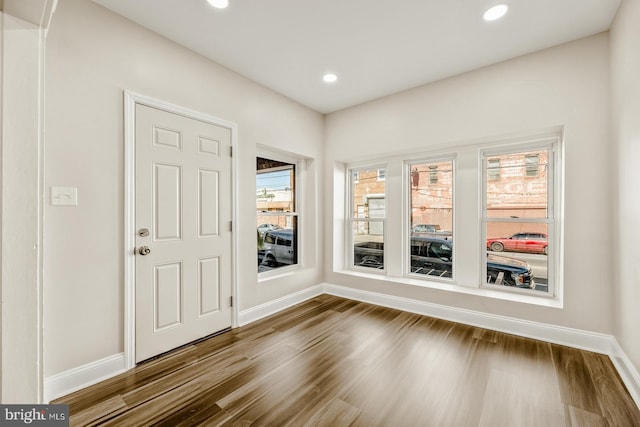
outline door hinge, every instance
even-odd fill
[[[233,223],[231,220],[229,223],[229,231],[232,232],[233,230]]]
[[[233,307],[233,296],[230,296],[230,307]]]
[[[229,151],[230,153],[231,158],[233,155],[233,146],[230,146],[230,151]]]

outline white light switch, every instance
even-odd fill
[[[77,206],[78,202],[77,197],[77,187],[59,187],[51,186],[51,204],[55,206]]]

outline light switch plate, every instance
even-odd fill
[[[77,206],[78,202],[77,195],[77,187],[65,187],[51,186],[51,204],[54,206]]]

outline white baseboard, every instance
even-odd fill
[[[333,295],[386,307],[442,319],[516,335],[601,353],[609,355],[611,347],[611,336],[592,332],[507,317],[431,303],[384,294],[377,293],[329,284],[324,284],[325,293]]]
[[[614,365],[636,404],[640,409],[640,375],[617,341],[615,337],[612,337],[612,347],[610,357]]]
[[[125,360],[124,353],[119,353],[61,373],[45,378],[44,385],[44,402],[48,403],[53,400],[117,375],[125,371]]]
[[[239,326],[243,326],[283,310],[299,303],[320,295],[324,293],[324,288],[322,284],[320,284],[274,300],[262,304],[240,312],[238,318],[238,322]]]

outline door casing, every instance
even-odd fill
[[[231,161],[231,179],[232,223],[237,225],[237,154],[237,124],[186,108],[129,91],[124,91],[125,128],[124,143],[125,166],[124,189],[125,198],[124,209],[125,254],[124,267],[124,347],[125,369],[132,369],[135,365],[135,217],[135,107],[137,103],[189,118],[209,123],[229,129],[231,133],[231,144],[233,155]],[[238,327],[239,295],[237,281],[237,272],[238,248],[236,227],[232,235],[231,278],[231,294],[233,298],[232,317],[231,322],[233,327]]]

